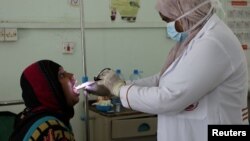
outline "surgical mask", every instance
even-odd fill
[[[188,34],[185,32],[180,32],[176,31],[175,25],[176,21],[172,21],[174,22],[167,23],[167,28],[166,26],[167,30],[166,28],[167,34],[172,40],[179,42],[182,42],[186,38]]]
[[[192,27],[186,31],[184,32],[180,32],[176,31],[175,25],[176,21],[177,21],[193,12],[202,6],[208,3],[214,1],[212,0],[208,0],[204,2],[199,5],[193,9],[191,10],[179,17],[174,21],[167,23],[167,35],[172,39],[175,41],[180,42],[184,41],[187,36],[188,36],[188,32],[192,31],[194,29],[202,23],[209,18],[211,11],[212,13],[213,7],[212,5],[207,15],[202,19],[198,22]]]

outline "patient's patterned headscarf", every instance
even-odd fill
[[[22,96],[26,106],[28,109],[32,109],[32,113],[33,112],[44,110],[56,113],[59,113],[64,115],[70,118],[73,116],[74,112],[73,107],[71,107],[67,106],[67,104],[63,91],[62,87],[58,79],[58,73],[60,67],[62,67],[58,64],[52,61],[48,60],[43,60],[36,62],[27,67],[22,73],[20,82],[22,90]]]

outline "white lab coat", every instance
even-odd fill
[[[128,97],[126,100],[126,95],[129,85],[123,86],[120,91],[120,98],[124,107],[128,107],[128,101],[132,109],[147,113],[158,114],[157,141],[207,141],[207,125],[212,124],[248,124],[248,119],[244,119],[243,114],[248,112],[247,107],[248,78],[247,63],[244,53],[238,40],[228,27],[214,14],[190,43],[187,49],[182,56],[181,56],[165,71],[161,77],[157,75],[136,81],[134,86],[131,87],[128,92]],[[157,84],[159,79],[159,87]],[[192,106],[187,108],[190,104]]]

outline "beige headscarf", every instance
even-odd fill
[[[156,9],[163,15],[171,19],[176,19],[186,13],[193,9],[202,3],[210,0],[157,0]],[[208,20],[204,20],[204,22],[196,28],[188,33],[188,37],[182,42],[178,43],[171,49],[163,67],[160,73],[161,76],[165,71],[175,60],[177,58],[183,53],[189,43],[195,36],[200,30],[203,27],[204,23]],[[208,14],[211,7],[211,3],[207,3],[196,10],[192,12],[186,16],[180,19],[180,21],[185,32],[191,28],[198,22],[204,18]],[[211,16],[214,12],[214,9],[210,14]]]

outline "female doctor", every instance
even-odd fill
[[[107,69],[103,71],[99,75],[100,79],[97,85],[104,85],[112,94],[120,97],[123,106],[135,110],[158,115],[157,140],[160,141],[207,141],[207,130],[209,124],[248,124],[247,96],[248,88],[248,77],[247,62],[239,41],[233,33],[215,13],[215,7],[214,0],[157,0],[156,8],[159,12],[161,17],[167,24],[167,32],[170,38],[176,41],[176,45],[172,48],[162,69],[159,74],[132,82],[125,82],[117,77],[113,70]]]

